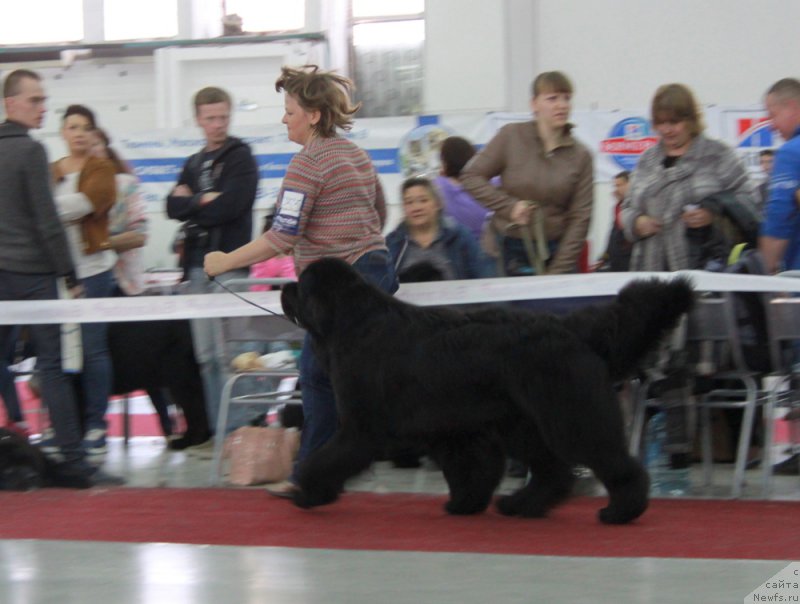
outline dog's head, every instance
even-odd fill
[[[352,266],[341,260],[332,258],[324,258],[310,264],[303,272],[296,283],[291,283],[283,286],[281,296],[281,305],[286,316],[309,332],[314,338],[323,339],[331,334],[340,313],[346,313],[358,300],[363,299],[365,293],[374,290]]]
[[[436,282],[446,280],[443,272],[432,263],[427,261],[423,261],[412,265],[398,274],[398,279],[400,283],[431,282]]]

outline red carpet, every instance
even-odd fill
[[[720,558],[800,560],[800,502],[773,502],[692,500],[656,500],[636,523],[624,526],[605,526],[596,521],[596,511],[606,499],[578,498],[557,509],[548,519],[529,520],[504,517],[493,511],[474,517],[450,517],[442,511],[443,496],[351,493],[333,505],[306,512],[256,489],[121,489],[77,491],[51,489],[28,493],[0,493],[0,538],[152,542],[316,548],[574,556]]]

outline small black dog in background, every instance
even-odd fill
[[[38,447],[30,444],[27,440],[15,433],[0,427],[0,490],[25,491],[45,487],[88,488],[92,485],[88,478],[60,471],[59,464],[45,456]]]
[[[180,437],[170,441],[169,449],[182,450],[189,446],[201,444],[210,438],[210,428],[205,405],[205,396],[200,369],[195,357],[189,320],[158,320],[152,321],[114,322],[108,325],[108,342],[114,374],[113,391],[116,395],[143,389],[147,391],[157,410],[165,436],[170,436],[172,431],[168,412],[160,394],[161,389],[167,389],[173,401],[182,410],[187,425],[186,432]]]

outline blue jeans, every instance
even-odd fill
[[[216,426],[218,416],[223,383],[227,369],[220,364],[220,357],[226,355],[218,347],[223,344],[219,342],[213,319],[191,319],[192,338],[195,356],[201,371],[206,401],[206,408],[209,424],[209,431],[213,432]],[[224,291],[212,282],[201,267],[189,268],[188,274],[189,282],[185,293],[192,294],[218,293]],[[246,268],[231,271],[218,276],[217,280],[223,282],[230,279],[247,278],[250,271]],[[229,426],[234,421],[234,417],[229,417]]]
[[[3,358],[0,359],[0,396],[2,396],[9,422],[18,422],[23,421],[23,417],[15,384],[15,376],[8,368],[14,361],[16,346],[21,329],[19,326],[12,326],[11,331],[7,338],[7,342],[4,351]]]
[[[86,431],[93,429],[106,430],[106,414],[113,383],[113,371],[107,339],[108,323],[83,323],[81,329],[83,352],[83,369],[80,375],[82,406]],[[114,288],[113,272],[109,270],[81,280],[86,298],[101,298],[110,297]]]
[[[295,479],[298,465],[310,454],[324,445],[335,433],[338,426],[338,420],[335,397],[329,377],[316,358],[311,343],[311,337],[306,333],[300,359],[300,378],[303,411],[304,415],[300,446],[294,471],[290,481]],[[393,265],[387,251],[374,251],[366,254],[357,260],[353,266],[366,280],[392,295],[399,287]]]
[[[78,409],[69,376],[62,371],[60,325],[30,325],[30,331],[37,356],[36,371],[40,378],[41,397],[49,412],[51,423],[55,433],[56,444],[60,447],[66,461],[78,461],[83,459],[84,453],[81,444],[82,434]],[[51,274],[26,274],[0,270],[0,301],[48,300],[57,299],[56,276]],[[0,349],[7,350],[14,325],[0,325]]]

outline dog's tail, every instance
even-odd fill
[[[656,349],[665,336],[678,325],[680,318],[692,308],[695,298],[694,291],[689,278],[678,277],[668,281],[656,278],[631,282],[620,291],[615,301],[607,306],[582,310],[565,318],[566,325],[576,333],[600,355],[607,360],[612,379],[617,380],[627,377],[634,371],[648,353]]]

